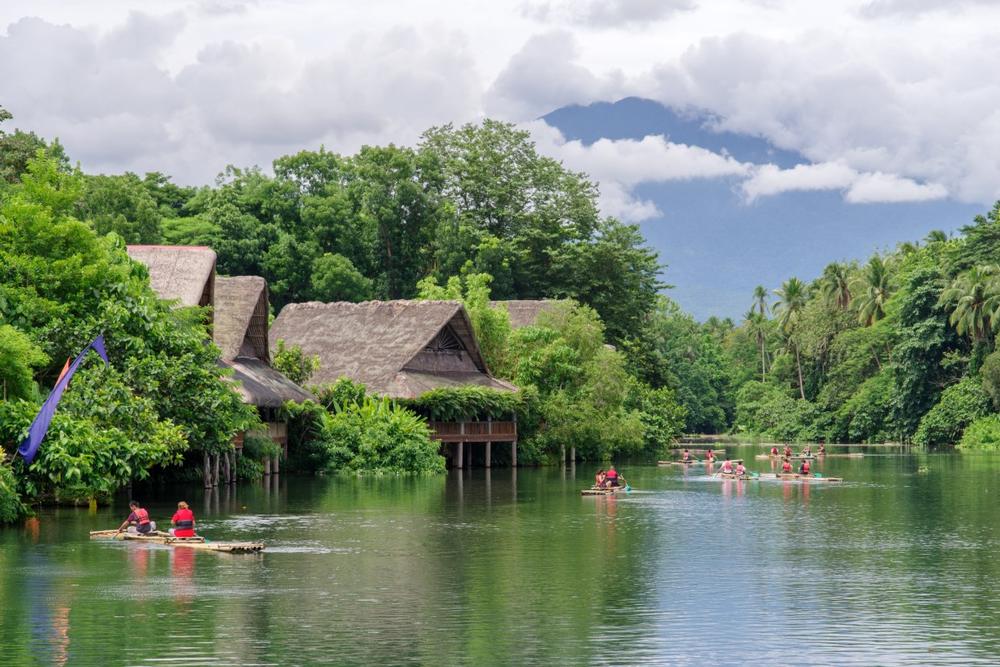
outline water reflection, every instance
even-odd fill
[[[199,531],[212,539],[265,539],[268,553],[246,557],[144,544],[88,541],[86,531],[118,524],[115,508],[47,511],[21,529],[0,531],[0,628],[5,664],[345,664],[887,664],[993,664],[1000,645],[1000,606],[992,592],[1000,564],[994,556],[1000,544],[995,495],[1000,489],[1000,457],[874,457],[816,462],[823,473],[847,478],[840,486],[794,482],[719,480],[711,469],[625,467],[633,493],[584,499],[578,491],[590,483],[590,466],[543,470],[475,469],[424,478],[301,478],[285,475],[257,484],[214,489],[178,488],[142,494],[159,522],[170,515],[179,497],[199,506]],[[135,636],[158,638],[149,645],[134,646]],[[771,461],[758,461],[757,471],[770,469]]]

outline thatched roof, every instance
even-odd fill
[[[268,335],[268,293],[266,281],[257,275],[236,277],[217,277],[215,282],[213,339],[220,349],[222,361],[229,361],[237,357],[251,357],[269,362]]]
[[[545,300],[521,300],[491,301],[490,305],[495,308],[501,306],[506,306],[512,328],[519,328],[536,325],[540,313],[553,310],[559,303],[566,303],[562,300],[547,299]]]
[[[301,347],[306,354],[319,356],[320,366],[311,381],[318,384],[331,383],[344,376],[365,384],[370,392],[395,398],[415,398],[433,388],[471,384],[512,391],[516,388],[491,376],[482,356],[466,311],[460,303],[451,301],[400,301],[376,301],[357,304],[341,302],[326,304],[315,302],[287,305],[272,324],[270,335],[272,349],[278,340]]]
[[[246,403],[261,407],[279,408],[287,401],[302,402],[308,400],[316,400],[313,396],[271,367],[265,362],[255,358],[240,357],[226,362],[219,361],[221,365],[233,370],[232,380],[237,382],[237,389]]]
[[[131,258],[146,265],[148,269],[152,287],[162,299],[179,302],[182,306],[207,306],[212,304],[213,298],[216,255],[212,249],[204,246],[183,246],[129,245],[126,250]]]

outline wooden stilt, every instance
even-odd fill
[[[203,465],[203,476],[204,486],[206,489],[210,489],[212,485],[211,469],[210,456],[208,452],[204,452]]]
[[[492,442],[487,441],[485,448],[485,459],[484,464],[487,469],[491,468],[491,454]]]
[[[280,454],[275,454],[273,458],[272,469],[273,474],[277,475],[280,471],[279,468]]]
[[[463,467],[464,443],[460,442],[456,444],[456,469],[462,469]]]
[[[566,461],[566,449],[564,444],[560,444],[560,465],[565,467]]]
[[[264,476],[267,477],[271,475],[271,458],[270,457],[263,459],[264,472]]]
[[[218,486],[219,482],[220,462],[220,455],[217,453],[213,455],[213,462],[212,483],[213,487]]]
[[[575,465],[576,459],[576,450],[575,446],[574,446],[570,448],[570,460],[573,465]]]
[[[517,467],[517,444],[516,440],[511,442],[511,455],[512,467],[515,468]]]
[[[232,476],[231,453],[227,451],[223,455],[223,468],[224,480],[227,485],[232,483]]]

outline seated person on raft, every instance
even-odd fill
[[[606,474],[604,470],[600,469],[595,476],[595,488],[602,488],[605,486],[606,478]]]
[[[607,479],[606,484],[609,488],[612,487],[619,487],[619,476],[613,465],[608,470],[606,474]]]
[[[791,462],[788,458],[784,458],[782,465],[782,473],[793,473],[793,468]]]
[[[185,501],[178,502],[178,509],[174,514],[171,520],[173,526],[170,530],[171,534],[176,537],[195,537],[195,518],[193,513]]]
[[[799,474],[806,475],[810,474],[810,465],[808,460],[802,460],[799,470]]]
[[[129,527],[131,532],[133,527],[139,534],[146,534],[155,532],[155,524],[150,520],[148,511],[140,507],[136,501],[131,501],[129,505],[131,512],[128,517],[118,529],[119,533]]]

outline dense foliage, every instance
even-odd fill
[[[903,243],[895,251],[872,257],[864,265],[831,263],[819,278],[808,284],[793,278],[774,291],[775,303],[763,288],[758,289],[743,323],[724,336],[723,351],[735,392],[734,430],[787,440],[824,439],[855,442],[903,441],[933,447],[957,444],[961,439],[965,447],[991,447],[996,422],[992,415],[1000,408],[1000,356],[995,352],[997,327],[1000,323],[1000,274],[995,263],[1000,255],[1000,203],[953,238],[935,231],[921,244]]]
[[[6,187],[0,197],[0,383],[5,388],[0,407],[0,444],[9,457],[23,437],[44,396],[55,381],[64,362],[103,332],[111,365],[108,369],[93,355],[79,370],[63,399],[40,454],[29,467],[19,457],[12,462],[20,493],[29,501],[44,498],[73,501],[106,496],[132,480],[145,478],[152,467],[177,464],[187,450],[220,451],[230,448],[235,432],[257,423],[256,415],[220,376],[217,349],[210,344],[201,312],[172,311],[150,290],[147,269],[130,261],[118,234],[100,235],[75,217],[86,184],[83,175],[66,169],[58,159],[42,156],[30,160],[17,182]]]

